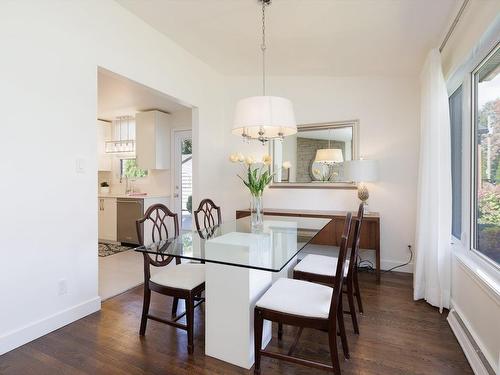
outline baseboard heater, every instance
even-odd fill
[[[457,312],[453,308],[449,314],[447,319],[471,366],[471,367],[476,375],[495,375],[497,374],[490,364],[467,327]]]

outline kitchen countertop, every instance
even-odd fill
[[[107,194],[103,194],[99,193],[97,198],[125,198],[138,199],[159,198],[169,198],[169,195],[165,194],[158,193],[154,193],[152,194],[148,193],[145,195],[138,195],[118,194],[111,193]]]

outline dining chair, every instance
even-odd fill
[[[346,278],[344,293],[346,293],[348,298],[349,310],[344,312],[351,315],[354,333],[359,334],[359,329],[354,301],[354,297],[356,297],[360,314],[362,314],[363,310],[359,285],[358,276],[357,260],[359,251],[360,236],[364,213],[364,202],[359,205],[357,216],[353,221],[355,221],[350,258],[346,262],[348,266],[345,271],[344,277]],[[295,267],[293,271],[293,278],[328,285],[334,285],[336,275],[335,268],[338,261],[337,257],[309,254],[302,259]]]
[[[221,208],[215,204],[212,200],[207,198],[202,200],[199,205],[197,210],[194,213],[195,223],[197,231],[202,235],[203,231],[206,232],[221,224],[222,220],[221,217]],[[200,219],[202,219],[203,227],[201,224]]]
[[[349,359],[348,347],[343,320],[342,305],[342,288],[348,240],[351,226],[352,216],[350,212],[346,216],[336,268],[336,274],[341,276],[335,278],[333,287],[301,280],[282,278],[275,282],[269,289],[257,302],[254,312],[255,374],[260,374],[261,355],[321,369],[333,370],[335,374],[340,375],[340,369],[337,344],[337,323],[340,334],[344,356]],[[331,364],[329,365],[292,356],[303,328],[310,328],[328,332]],[[261,349],[262,343],[263,324],[264,320],[300,327],[298,333],[291,347],[286,355]]]
[[[140,329],[140,336],[145,335],[147,319],[154,320],[187,331],[188,339],[188,353],[192,354],[194,350],[193,338],[194,334],[194,309],[201,304],[204,300],[200,297],[205,288],[205,270],[203,264],[181,263],[180,258],[175,257],[176,264],[168,267],[174,257],[156,253],[154,257],[144,252],[144,298]],[[143,218],[136,221],[136,227],[140,244],[144,245],[143,228],[147,222],[151,227],[151,239],[153,243],[164,240],[171,240],[179,235],[178,215],[172,212],[164,204],[156,204],[149,207]],[[148,313],[152,291],[174,298],[172,309],[172,320],[167,320]],[[178,299],[184,299],[186,308],[184,313],[177,315]],[[174,236],[169,238],[169,220],[173,220]],[[151,267],[165,267],[151,275]],[[186,315],[186,325],[182,324],[177,321]]]

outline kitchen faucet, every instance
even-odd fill
[[[133,192],[132,181],[129,180],[128,176],[124,176],[125,182],[125,194],[129,194],[129,193]],[[123,181],[123,176],[120,176],[120,183],[124,182]]]

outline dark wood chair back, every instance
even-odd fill
[[[151,242],[158,242],[163,240],[167,240],[171,238],[175,238],[179,236],[179,230],[178,215],[170,211],[169,208],[162,204],[155,204],[150,206],[145,213],[144,217],[136,221],[136,229],[140,245],[144,245],[144,223],[152,223],[150,236]],[[157,254],[154,260],[148,256],[149,262],[153,265],[158,267],[166,265],[172,261],[173,257]],[[169,220],[173,220],[173,236],[170,235],[169,230]],[[146,252],[142,254],[146,256]],[[168,247],[168,244],[163,245]]]
[[[344,272],[347,254],[348,242],[352,220],[352,215],[349,211],[346,216],[343,232],[341,237],[341,241],[340,246],[337,263],[337,267],[333,287],[333,293],[329,313],[330,321],[336,324],[336,317],[340,300],[342,297],[342,290],[344,278]]]
[[[197,210],[194,213],[195,223],[197,231],[200,233],[204,230],[207,231],[221,224],[222,221],[221,216],[221,211],[220,207],[215,204],[211,199],[203,199],[200,203]]]
[[[362,224],[364,215],[364,204],[365,203],[361,202],[358,209],[357,216],[353,221],[355,221],[353,234],[352,239],[352,244],[350,256],[348,273],[347,277],[349,279],[353,277],[353,273],[357,264],[357,260],[359,252],[359,249],[361,229]]]

